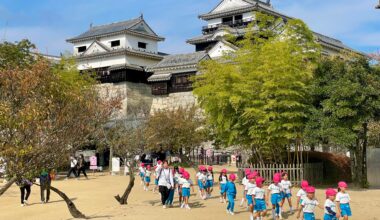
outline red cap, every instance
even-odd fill
[[[310,186],[306,188],[306,192],[309,193],[315,193],[315,188],[312,186]]]
[[[337,192],[336,190],[332,188],[328,188],[325,193],[326,193],[326,196],[334,196],[338,193]]]
[[[179,167],[179,173],[182,174],[185,172],[185,169],[181,167],[180,169]]]
[[[159,160],[158,159],[157,164],[161,164],[162,162],[163,161]]]
[[[148,171],[151,167],[150,165],[147,165],[147,166]]]
[[[346,182],[342,181],[341,180],[338,184],[338,187],[341,188],[347,188],[348,186]]]
[[[256,180],[256,184],[259,188],[260,187],[263,185],[264,179],[261,177],[257,177]]]
[[[276,174],[273,178],[273,182],[276,183],[282,182],[281,181],[281,177],[277,175]]]
[[[252,173],[248,175],[248,179],[251,180],[256,178],[256,176]]]
[[[222,168],[221,173],[225,173],[226,174],[227,173],[227,169],[223,169]]]
[[[233,181],[236,180],[236,175],[232,173],[232,174],[229,175],[229,179]]]
[[[213,167],[211,166],[209,166],[208,169],[208,171],[213,171]]]
[[[248,176],[251,172],[252,171],[248,168],[246,168],[245,171],[245,175]]]
[[[259,176],[258,172],[257,171],[252,171],[254,172],[250,173],[256,177]]]
[[[142,168],[143,167],[146,165],[143,163],[140,164]]]

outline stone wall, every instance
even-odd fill
[[[120,96],[122,100],[122,109],[114,115],[114,119],[124,119],[134,117],[142,118],[157,111],[167,109],[171,109],[181,107],[185,107],[192,106],[196,104],[196,99],[192,93],[193,92],[186,92],[174,93],[167,95],[157,96],[151,95],[151,89],[150,85],[139,83],[124,82],[120,83],[109,83],[100,85],[100,92],[101,96],[105,98],[110,97],[115,97]]]

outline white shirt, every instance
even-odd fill
[[[291,193],[291,190],[290,190],[292,186],[291,182],[288,180],[282,180],[281,183],[281,185],[285,193],[287,194]]]
[[[191,188],[189,187],[193,184],[191,179],[187,180],[183,178],[180,179],[180,183],[182,186],[182,188]]]
[[[157,185],[162,186],[168,186],[170,183],[171,187],[174,187],[174,183],[172,170],[170,169],[161,169],[160,173],[159,174],[159,179],[158,183],[160,183]]]
[[[140,173],[144,173],[145,175],[145,168],[141,167],[139,167],[139,169]]]
[[[326,214],[330,214],[327,210],[326,208],[330,208],[332,211],[336,213],[336,206],[335,202],[330,200],[331,199],[327,199],[325,202],[324,206],[325,208],[325,212]]]
[[[202,180],[200,181],[205,182],[207,180],[207,176],[205,174],[201,173],[198,175],[198,180]]]
[[[197,172],[196,175],[197,179],[199,179],[199,177],[201,174],[201,172]]]
[[[300,199],[304,200],[307,194],[306,193],[303,189],[300,189],[297,193],[297,195],[295,196],[300,197]]]
[[[340,204],[346,204],[350,203],[350,197],[348,193],[346,193],[338,192],[336,198],[336,202],[340,202]]]
[[[247,195],[251,195],[255,194],[253,193],[255,188],[256,188],[256,184],[254,184],[250,182],[248,182],[247,187]]]
[[[145,177],[150,177],[151,175],[151,171],[147,170],[145,173]]]
[[[226,176],[222,176],[221,179],[220,184],[226,184],[227,182],[227,177]]]
[[[301,204],[303,207],[303,212],[306,213],[314,213],[316,206],[320,205],[318,204],[320,203],[316,200],[311,200],[307,197],[304,199],[303,200]]]
[[[282,188],[280,184],[274,185],[276,184],[271,184],[268,188],[269,191],[270,189],[271,193],[272,194],[276,194],[281,192],[282,190]]]
[[[207,180],[213,180],[213,174],[209,172],[208,174],[207,172]]]
[[[255,188],[254,189],[253,194],[256,200],[257,199],[264,199],[265,194],[265,190],[262,188],[257,187]]]
[[[77,161],[78,160],[74,159],[72,160],[71,161],[71,165],[70,163],[71,168],[73,168],[77,165]]]
[[[245,176],[242,180],[242,184],[244,185],[244,190],[247,191],[248,190],[247,185],[249,181]]]

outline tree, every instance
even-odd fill
[[[187,160],[184,156],[190,154],[191,150],[200,145],[206,138],[205,133],[204,120],[196,106],[191,106],[189,107],[181,107],[174,109],[166,109],[163,111],[156,112],[147,119],[144,132],[145,133],[147,150],[156,151],[170,151],[179,154],[182,159]]]
[[[28,40],[25,39],[15,43],[5,42],[0,44],[0,69],[10,68],[15,67],[22,68],[26,68],[35,62],[36,58],[31,52],[31,50],[35,49],[35,45],[33,44]]]
[[[350,151],[353,178],[354,182],[363,187],[368,185],[367,179],[366,152],[368,144],[368,132],[369,124],[378,119],[378,114],[380,106],[380,73],[378,69],[371,66],[368,61],[364,57],[350,54],[344,59],[341,57],[325,58],[320,62],[315,72],[313,84],[311,88],[313,99],[313,107],[311,110],[311,119],[308,123],[306,131],[309,143],[317,144],[321,143],[325,145],[333,146],[337,146]]]
[[[247,33],[242,41],[238,42],[239,48],[233,55],[226,55],[223,59],[205,61],[201,67],[202,74],[196,77],[194,85],[194,92],[198,98],[200,105],[206,113],[209,123],[213,126],[218,137],[228,145],[234,144],[250,148],[257,156],[258,160],[262,162],[267,158],[278,162],[279,155],[293,142],[297,147],[301,145],[303,126],[306,117],[305,113],[309,106],[309,99],[308,86],[311,81],[316,61],[319,56],[319,47],[314,41],[313,34],[301,20],[290,20],[285,25],[283,21],[270,16],[258,13],[255,27],[251,26],[247,29]]]
[[[6,172],[11,179],[8,187],[18,179],[26,176],[35,177],[42,169],[59,167],[67,163],[68,156],[87,143],[97,128],[110,118],[109,106],[118,105],[117,100],[104,100],[100,98],[95,87],[96,83],[91,77],[78,73],[75,64],[64,59],[59,65],[52,65],[45,60],[39,59],[33,63],[22,64],[22,59],[17,56],[9,59],[8,63],[15,63],[22,66],[11,66],[5,65],[5,69],[0,69],[0,149],[1,155],[7,162]],[[53,187],[52,190],[58,193],[67,203],[69,210],[74,218],[85,217],[75,206],[73,202],[62,192]],[[8,188],[2,188],[3,192]]]

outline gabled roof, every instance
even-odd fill
[[[250,6],[242,6],[229,8],[221,11],[218,11],[214,12],[215,8],[208,13],[199,15],[199,19],[200,18],[204,20],[209,20],[214,18],[218,18],[226,16],[234,15],[238,13],[242,13],[256,11],[261,11],[275,16],[282,17],[287,19],[291,18],[291,17],[277,11],[269,4],[266,3],[259,0],[243,0],[246,2],[250,4]]]
[[[153,66],[149,67],[149,69],[154,71],[155,70],[163,68],[175,67],[182,66],[198,65],[198,63],[206,57],[209,55],[204,51],[200,51],[202,52],[197,52],[185,54],[177,54],[165,56],[160,62]]]
[[[137,34],[150,38],[158,40],[164,40],[164,38],[159,36],[151,29],[142,16],[133,19],[125,21],[102,25],[90,27],[89,30],[73,38],[67,40],[67,42],[73,43],[78,41],[95,39],[99,37],[110,36],[126,32]],[[149,29],[147,30],[144,28],[137,26],[142,23]]]

